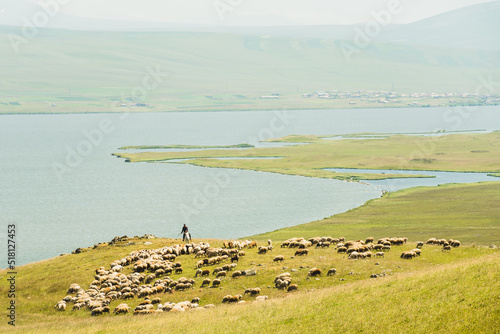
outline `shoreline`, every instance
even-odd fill
[[[135,110],[128,108],[125,110],[120,110],[110,111],[112,110],[102,111],[98,110],[94,111],[85,110],[79,111],[69,111],[53,112],[43,111],[39,112],[25,111],[10,111],[4,112],[0,110],[0,115],[66,115],[79,114],[77,115],[94,114],[118,114],[129,113],[133,114],[154,113],[188,113],[192,112],[196,113],[207,112],[265,112],[281,110],[296,111],[305,111],[309,110],[313,111],[320,110],[330,110],[334,111],[341,110],[362,110],[385,109],[423,109],[448,108],[467,108],[490,107],[498,107],[500,104],[465,104],[461,105],[439,105],[421,106],[415,105],[381,106],[377,105],[361,106],[352,105],[344,106],[323,106],[319,107],[311,106],[287,108],[287,106],[267,107],[259,108],[257,105],[255,108],[241,109],[230,108],[224,109],[218,108],[214,110],[209,108],[193,109],[184,109],[176,107],[179,110],[151,110],[153,108],[146,108],[150,110]]]

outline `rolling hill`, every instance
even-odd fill
[[[273,93],[296,94],[321,90],[394,90],[404,92],[474,92],[482,77],[500,77],[500,52],[496,38],[498,1],[463,9],[411,24],[396,26],[384,30],[365,45],[356,45],[352,37],[364,26],[305,26],[237,28],[221,31],[215,28],[186,28],[182,31],[82,31],[39,28],[34,31],[12,26],[0,26],[0,99],[7,100],[13,96],[21,100],[82,101],[91,105],[93,101],[111,100],[129,96],[138,91],[151,102],[168,99],[191,100],[206,100],[202,95],[221,94],[252,96],[256,97]],[[150,82],[145,91],[143,82],[151,72],[157,81]]]

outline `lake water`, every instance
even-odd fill
[[[247,143],[260,147],[281,145],[277,143],[263,143],[259,140],[294,134],[334,135],[365,132],[402,133],[483,129],[489,131],[500,129],[500,107],[481,107],[468,110],[456,108],[276,111],[147,113],[127,114],[5,115],[0,115],[0,200],[2,231],[0,239],[2,245],[6,244],[7,224],[16,224],[17,264],[24,264],[70,252],[74,249],[109,240],[118,235],[141,235],[150,233],[163,237],[178,237],[183,223],[187,223],[194,238],[236,238],[308,222],[346,211],[380,195],[383,186],[247,171],[236,171],[163,163],[127,163],[111,155],[123,146],[180,144],[191,145],[225,145]],[[0,253],[0,268],[6,267],[6,250]]]
[[[435,171],[410,171],[365,169],[357,169],[338,168],[334,169],[325,169],[342,173],[364,173],[387,174],[414,175],[423,175],[434,176],[430,178],[400,178],[380,180],[364,180],[365,183],[375,186],[378,190],[393,191],[419,186],[435,186],[450,183],[471,183],[489,181],[500,181],[499,177],[488,176],[488,173],[439,172]]]

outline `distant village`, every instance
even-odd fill
[[[347,99],[351,100],[348,104],[355,104],[362,101],[368,102],[385,104],[396,103],[400,104],[409,99],[413,100],[416,99],[426,100],[431,99],[447,99],[446,104],[464,104],[464,100],[470,100],[470,104],[489,105],[495,105],[500,104],[500,95],[493,95],[466,93],[413,93],[409,94],[385,91],[359,91],[353,92],[335,90],[331,91],[317,91],[313,93],[306,93],[302,94],[302,98],[317,99]],[[262,99],[279,99],[281,94],[275,94],[259,97]],[[410,106],[418,106],[423,104],[419,102],[414,101],[406,104]]]

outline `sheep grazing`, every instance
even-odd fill
[[[459,247],[461,245],[460,241],[456,240],[450,239],[448,242],[451,247]]]
[[[292,284],[287,287],[287,292],[297,291],[298,289],[298,285],[296,284]]]
[[[59,301],[55,306],[56,310],[61,311],[66,311],[66,302],[62,301]]]
[[[200,302],[200,298],[198,297],[194,297],[191,302],[191,304],[199,304]]]
[[[283,262],[284,260],[284,256],[280,255],[279,255],[275,257],[274,257],[273,261],[276,262]]]
[[[263,246],[260,246],[258,249],[258,254],[266,254],[268,250],[268,248]]]
[[[234,296],[228,295],[223,298],[222,303],[236,303],[242,299],[242,295],[236,295]]]
[[[175,269],[175,273],[178,274],[182,273],[183,272],[183,268],[181,267],[176,267]]]
[[[102,315],[104,312],[104,308],[100,307],[98,308],[96,308],[92,310],[91,315],[91,316],[95,316]]]
[[[308,273],[308,276],[314,277],[316,276],[320,276],[322,274],[322,270],[318,268],[311,268]]]
[[[422,248],[424,246],[424,242],[420,241],[419,240],[416,244],[416,248]]]
[[[147,297],[140,303],[138,304],[141,305],[147,305],[152,304],[151,300]]]
[[[206,286],[204,285],[209,286],[211,282],[210,278],[205,278],[202,282],[201,287],[202,287]]]
[[[360,258],[360,253],[359,253],[355,251],[354,251],[350,253],[348,257],[350,259],[356,259]]]
[[[214,279],[212,282],[212,287],[216,287],[220,286],[221,282],[221,280],[219,279]]]
[[[347,252],[347,248],[343,246],[337,248],[337,253],[345,253]]]
[[[449,252],[451,251],[451,247],[450,245],[446,245],[444,246],[443,246],[442,250],[443,252],[447,251]]]
[[[414,259],[412,258],[416,257],[416,253],[415,252],[410,250],[411,251],[406,251],[401,254],[400,258],[403,259]]]
[[[378,252],[373,255],[376,257],[384,257],[385,255],[385,253],[383,252]]]
[[[285,272],[287,273],[283,273],[276,276],[274,282],[277,289],[281,290],[285,289],[291,284],[292,278],[290,274],[291,273]]]
[[[210,270],[208,269],[204,269],[206,270],[202,270],[201,275],[201,277],[208,277],[210,274]]]
[[[385,245],[382,247],[382,251],[387,252],[391,250],[391,246],[389,245]]]
[[[300,249],[295,252],[295,256],[301,256],[308,255],[309,251],[307,248],[303,248],[305,249]]]
[[[412,249],[413,252],[415,252],[416,256],[420,256],[421,254],[421,250],[418,248]]]
[[[239,260],[239,255],[237,254],[235,254],[231,256],[231,262],[238,262]]]
[[[241,276],[242,276],[242,272],[240,271],[234,271],[231,276],[233,279],[238,278]]]
[[[227,272],[225,271],[219,271],[218,273],[217,271],[216,278],[222,277],[226,277],[227,276]]]
[[[327,275],[328,276],[332,276],[336,274],[337,270],[334,268],[332,268],[328,270]]]
[[[71,284],[67,292],[67,294],[76,293],[80,291],[81,289],[81,287],[76,283],[72,283],[74,284]]]
[[[151,301],[151,304],[160,304],[161,302],[161,298],[157,297],[155,299],[154,297]]]
[[[260,288],[247,288],[244,293],[245,294],[249,294],[250,296],[254,296],[260,294],[261,290]]]

